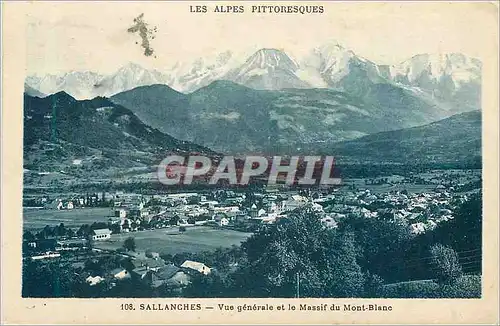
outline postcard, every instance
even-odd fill
[[[2,323],[16,324],[499,324],[499,209],[498,3],[494,2],[214,1],[11,1],[2,3],[2,269]]]

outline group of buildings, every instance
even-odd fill
[[[130,256],[130,266],[126,267],[120,266],[101,273],[87,273],[85,280],[91,286],[95,286],[105,281],[110,289],[115,286],[120,282],[127,280],[134,281],[136,285],[154,289],[158,289],[162,287],[175,291],[180,291],[187,286],[191,282],[192,278],[198,275],[208,275],[213,271],[210,267],[200,262],[190,260],[186,260],[178,266],[171,262],[167,262],[161,258],[159,254],[154,252],[132,252],[126,254]]]
[[[408,226],[410,233],[421,234],[436,227],[440,223],[453,219],[456,205],[467,200],[467,194],[453,192],[449,187],[437,186],[431,191],[412,193],[402,191],[376,192],[365,189],[361,190],[349,188],[334,188],[322,190],[288,190],[276,188],[261,189],[256,191],[242,191],[220,190],[204,193],[189,192],[170,194],[144,195],[119,192],[94,199],[94,201],[104,200],[108,202],[111,216],[106,227],[92,229],[89,238],[94,241],[108,241],[114,233],[123,233],[174,226],[180,228],[201,225],[250,231],[263,224],[272,224],[282,219],[286,219],[295,209],[307,207],[321,217],[324,227],[336,228],[341,220],[354,217],[399,221]],[[119,253],[131,258],[132,265],[127,268],[121,266],[108,271],[102,275],[88,274],[84,280],[92,287],[106,281],[113,286],[122,280],[132,279],[153,288],[167,287],[173,289],[181,289],[188,285],[194,275],[209,275],[213,270],[203,262],[186,260],[178,266],[164,260],[156,253],[136,253],[131,251]],[[33,260],[59,257],[66,252],[88,248],[88,238],[76,237],[67,239],[48,239],[28,241],[26,245],[36,253],[30,256]],[[77,209],[69,205],[70,200],[59,200],[64,206],[56,209]],[[92,199],[83,201],[83,206],[87,203],[93,203]]]
[[[466,200],[466,195],[455,194],[442,186],[438,186],[431,192],[409,193],[405,191],[375,192],[368,190],[351,190],[335,188],[321,191],[304,190],[300,191],[282,190],[274,188],[251,192],[241,192],[226,190],[220,190],[207,193],[190,192],[170,194],[144,195],[119,192],[112,194],[108,194],[111,205],[107,228],[92,231],[91,238],[96,241],[108,240],[112,233],[123,233],[174,226],[185,227],[200,225],[220,227],[229,227],[246,231],[253,231],[257,225],[274,223],[280,219],[286,218],[290,213],[298,208],[308,207],[320,215],[325,226],[335,227],[340,220],[353,216],[403,221],[408,224],[412,233],[419,234],[434,228],[440,223],[453,219],[453,202]],[[70,209],[72,202],[68,202],[65,209]]]

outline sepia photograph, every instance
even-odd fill
[[[11,192],[11,200],[4,199],[13,210],[7,215],[2,209],[2,226],[8,223],[11,233],[2,228],[2,248],[16,254],[2,261],[2,287],[6,281],[6,263],[15,265],[17,293],[8,292],[34,312],[53,302],[65,304],[115,299],[113,309],[126,321],[128,315],[157,311],[156,320],[169,323],[166,313],[213,313],[222,323],[224,313],[243,318],[244,314],[300,313],[303,324],[311,313],[318,323],[338,323],[333,316],[364,316],[353,323],[405,312],[394,299],[404,299],[406,310],[421,302],[485,302],[477,321],[498,322],[498,258],[498,232],[498,4],[465,2],[435,3],[255,2],[47,2],[2,3],[4,14],[19,13],[21,30],[3,26],[3,43],[13,45],[2,66],[2,144],[15,149],[9,157],[2,155],[2,193]],[[82,321],[97,311],[79,311],[82,316],[56,320]],[[21,305],[13,322],[26,322]],[[20,123],[11,136],[3,125]],[[89,321],[106,323],[105,316],[93,316]],[[15,111],[14,119],[6,121],[6,111]],[[6,107],[6,95],[18,101]],[[17,64],[4,72],[7,60]],[[9,173],[6,164],[19,169]],[[473,309],[463,320],[473,318]],[[196,322],[215,323],[199,318]]]

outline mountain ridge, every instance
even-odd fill
[[[192,153],[201,153],[202,155],[213,156],[218,154],[208,148],[177,139],[145,124],[131,111],[102,97],[97,97],[91,100],[76,100],[68,94],[62,91],[44,98],[33,97],[27,94],[24,95],[24,149],[25,167],[32,168],[53,170],[59,167],[68,168],[76,168],[72,162],[76,160],[88,162],[90,166],[100,169],[126,168],[139,166],[148,167],[156,164],[167,155],[174,153],[180,155],[188,155]]]
[[[210,58],[199,58],[190,63],[178,63],[162,71],[144,68],[136,64],[129,64],[110,75],[104,76],[89,72],[81,73],[88,77],[72,78],[85,81],[77,85],[63,79],[76,73],[66,74],[61,77],[50,75],[43,77],[28,77],[26,81],[27,85],[45,94],[54,93],[59,90],[64,90],[80,99],[98,96],[110,96],[140,86],[156,84],[166,84],[180,92],[190,93],[217,80],[230,80],[257,89],[276,90],[290,88],[330,88],[358,95],[365,92],[372,84],[388,83],[408,89],[415,95],[442,107],[453,113],[480,109],[481,105],[480,93],[482,63],[477,59],[455,53],[433,54],[418,54],[405,61],[391,65],[379,65],[354,53],[336,42],[330,42],[315,48],[303,55],[297,56],[275,48],[263,48],[242,60],[236,57],[233,52],[227,51]],[[66,89],[76,86],[76,90]]]
[[[402,164],[410,162],[414,164],[443,163],[464,163],[481,164],[481,132],[482,116],[480,111],[471,111],[453,115],[447,118],[424,125],[367,135],[353,140],[331,144],[324,148],[322,152],[337,156],[342,162],[396,163]]]
[[[147,86],[117,94],[111,97],[111,101],[130,109],[146,123],[177,138],[197,143],[221,152],[230,153],[245,153],[259,151],[279,151],[297,152],[296,144],[352,139],[366,134],[428,123],[446,117],[447,112],[414,96],[406,90],[387,84],[375,84],[367,86],[367,93],[360,97],[330,89],[305,89],[257,90],[229,81],[216,81],[189,94],[176,93],[177,98],[170,97],[172,90],[168,86],[160,87]]]

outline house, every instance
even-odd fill
[[[273,202],[267,203],[265,206],[267,213],[272,213],[278,211],[278,207],[274,201]]]
[[[225,226],[229,225],[230,220],[228,218],[224,217],[220,219],[219,224],[221,226]]]
[[[158,252],[146,251],[145,255],[147,258],[151,258],[156,260],[160,259],[160,254]]]
[[[92,235],[92,240],[99,241],[110,239],[111,232],[112,231],[107,228],[105,229],[99,229],[93,230]]]
[[[213,218],[214,221],[218,223],[217,224],[221,226],[226,225],[228,224],[230,219],[226,213],[216,213]]]
[[[322,224],[327,228],[337,228],[338,226],[337,222],[331,217],[328,217],[328,216],[321,219]]]
[[[276,213],[272,213],[270,214],[256,218],[261,220],[263,224],[270,224],[275,223],[278,216],[278,214]]]
[[[436,186],[435,191],[438,192],[443,192],[447,189],[446,188],[444,185],[440,184],[441,185]]]
[[[119,280],[127,279],[131,277],[130,273],[125,269],[123,268],[116,268],[112,270],[109,273],[112,278]]]
[[[254,203],[249,211],[249,215],[253,218],[254,218],[258,217],[258,213],[259,211],[256,206]]]
[[[312,209],[317,212],[323,212],[323,206],[319,204],[315,203],[312,204]]]
[[[176,273],[181,270],[180,269],[174,265],[170,264],[161,268],[158,272],[151,274],[151,285],[154,289],[155,288],[165,285],[170,278]]]
[[[176,273],[171,277],[167,280],[167,285],[171,287],[182,287],[187,286],[190,282],[191,277],[187,274],[182,271],[179,271]]]
[[[188,285],[190,281],[190,277],[179,268],[172,264],[169,264],[151,275],[152,287],[157,287],[165,285],[176,288],[183,287]]]
[[[130,273],[132,278],[142,281],[148,281],[148,278],[150,278],[153,271],[148,268],[149,267],[144,266],[133,269]]]
[[[98,284],[103,281],[105,279],[100,276],[96,276],[94,277],[90,276],[86,278],[86,282],[89,283],[90,286],[94,286]]]
[[[194,261],[188,260],[186,260],[180,267],[189,269],[197,271],[202,274],[206,275],[210,274],[211,270],[209,267],[202,263]]]
[[[67,204],[66,208],[69,210],[70,210],[74,209],[74,205],[72,201],[69,201]]]
[[[165,261],[162,259],[147,258],[147,257],[140,255],[142,256],[137,258],[133,260],[132,259],[132,263],[136,269],[141,268],[146,268],[147,270],[151,270],[155,272],[159,270],[161,268],[165,266]]]
[[[308,200],[304,196],[295,195],[291,196],[291,199],[281,202],[281,210],[284,211],[292,211],[303,206],[307,204]]]
[[[238,223],[243,223],[250,218],[250,216],[243,214],[239,214],[235,216],[235,222]]]
[[[37,240],[28,241],[24,241],[25,247],[25,249],[29,249],[35,251],[43,252],[48,251],[53,251],[56,249],[57,245],[57,240],[55,239],[35,239]]]
[[[60,253],[56,252],[46,251],[48,252],[39,255],[33,256],[30,258],[33,260],[39,260],[49,258],[57,258],[61,256]]]
[[[85,239],[68,239],[66,240],[61,240],[57,241],[57,246],[55,249],[58,251],[66,251],[70,250],[71,251],[85,249],[87,246],[87,240]]]
[[[115,209],[114,213],[115,217],[123,218],[127,217],[127,210],[124,208],[119,208]]]
[[[420,234],[425,233],[425,224],[421,222],[419,222],[410,225],[410,232],[414,234]]]

